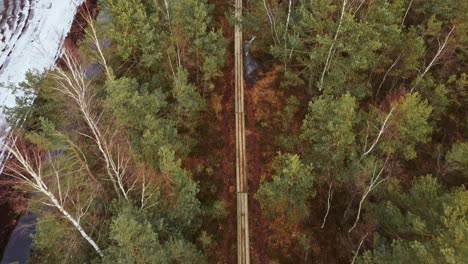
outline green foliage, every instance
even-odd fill
[[[361,259],[361,263],[410,263],[463,263],[467,256],[468,245],[465,240],[468,233],[468,193],[463,186],[449,191],[433,177],[429,175],[415,178],[410,189],[407,193],[399,189],[392,188],[379,197],[379,202],[374,205],[375,216],[381,227],[379,231],[380,236],[376,238],[374,250],[365,252]]]
[[[446,158],[448,169],[450,171],[459,171],[465,178],[468,177],[468,142],[459,142],[461,143],[457,143],[453,144],[451,150],[447,153]]]
[[[190,145],[188,139],[182,139],[177,129],[178,126],[186,125],[184,121],[190,124],[189,119],[193,118],[192,125],[196,124],[196,115],[198,114],[199,108],[203,106],[203,102],[199,95],[190,84],[186,84],[186,75],[182,74],[182,81],[176,80],[173,92],[177,99],[177,103],[172,105],[168,104],[168,96],[160,89],[155,89],[151,90],[145,85],[139,85],[135,79],[131,79],[124,77],[119,79],[107,81],[105,85],[107,94],[106,103],[106,107],[113,115],[116,119],[116,125],[125,128],[129,133],[135,148],[135,154],[145,161],[156,167],[156,162],[158,158],[157,153],[153,150],[165,146],[172,146],[181,153],[186,153]]]
[[[218,220],[222,219],[226,219],[228,217],[229,213],[226,207],[226,203],[224,201],[220,200],[217,200],[213,202],[213,204],[208,207],[203,209],[203,213],[207,215],[205,216],[208,217]]]
[[[56,124],[63,125],[72,121],[73,117],[59,110],[65,105],[61,95],[56,93],[53,88],[56,84],[52,82],[50,77],[46,73],[40,74],[36,72],[30,72],[26,74],[25,81],[20,83],[16,86],[9,85],[4,88],[11,90],[16,97],[15,99],[16,103],[14,107],[2,107],[5,114],[5,118],[8,125],[14,128],[20,126],[25,129],[37,129],[40,124],[38,121],[39,117],[45,116]]]
[[[384,72],[397,56],[406,49],[400,27],[401,18],[403,10],[401,1],[379,1],[374,5],[364,5],[360,11],[353,12],[353,8],[347,6],[340,25],[340,18],[341,6],[333,1],[321,0],[319,1],[303,1],[293,8],[288,26],[283,31],[283,25],[287,25],[287,15],[276,15],[278,30],[280,36],[271,49],[271,53],[285,66],[286,80],[285,84],[299,85],[305,82],[308,86],[308,91],[312,93],[312,88],[322,86],[325,93],[337,96],[348,93],[359,99],[369,95],[371,91],[368,75],[371,72]],[[324,67],[326,66],[323,84],[320,83]],[[289,67],[295,67],[294,71],[299,73],[295,74]],[[284,8],[282,12],[287,12],[288,8]]]
[[[346,173],[343,169],[348,166],[350,161],[354,160],[356,157],[355,127],[358,121],[358,114],[356,110],[356,99],[348,93],[338,98],[334,98],[329,96],[322,96],[309,103],[309,109],[302,126],[302,132],[300,136],[310,147],[306,151],[308,155],[307,158],[315,165],[313,166],[322,171],[333,171],[335,177],[343,179]]]
[[[220,75],[220,69],[224,64],[225,48],[227,43],[222,36],[222,32],[209,29],[211,23],[211,19],[208,15],[211,9],[206,0],[199,1],[189,0],[191,1],[178,0],[174,1],[169,1],[169,7],[167,11],[168,21],[168,28],[170,32],[170,39],[175,47],[172,47],[174,53],[173,58],[179,57],[179,60],[183,60],[187,63],[181,62],[187,69],[189,63],[195,63],[197,68],[201,68],[203,75],[203,80],[208,81],[215,77]],[[181,53],[185,55],[181,58]]]
[[[172,91],[172,96],[175,100],[173,112],[172,114],[175,116],[175,120],[181,128],[182,125],[186,129],[193,130],[199,118],[199,115],[204,108],[206,107],[204,99],[199,94],[194,86],[188,82],[188,75],[186,71],[180,68],[179,67],[177,74],[174,78],[174,83]]]
[[[442,116],[446,112],[450,102],[449,94],[450,96],[450,90],[443,84],[436,84],[434,78],[430,75],[428,75],[419,83],[418,88],[422,96],[428,101],[433,110],[431,114],[433,119],[437,120],[441,120]]]
[[[33,235],[33,247],[40,254],[34,254],[32,259],[33,263],[84,263],[89,256],[85,253],[91,251],[75,229],[71,228],[64,218],[58,217],[52,213],[42,211],[40,216],[37,220],[35,231]]]
[[[106,105],[116,118],[120,125],[124,125],[139,130],[144,130],[145,123],[142,121],[152,116],[157,117],[167,104],[165,94],[160,89],[156,89],[149,91],[148,87],[143,85],[139,85],[136,79],[132,79],[124,77],[116,80],[108,80],[105,85],[107,94],[107,105]]]
[[[293,151],[296,147],[299,142],[297,136],[291,133],[291,129],[296,121],[295,116],[299,110],[300,103],[297,97],[291,96],[286,100],[286,104],[281,115],[281,133],[276,139],[278,145],[283,148],[289,151]]]
[[[129,59],[136,63],[141,63],[143,67],[148,68],[157,65],[163,55],[161,47],[162,37],[154,26],[159,23],[159,17],[147,15],[147,8],[141,0],[102,0],[102,4],[109,13],[112,23],[107,25],[108,31],[107,35],[115,45],[116,55],[120,57],[124,61]]]
[[[178,263],[182,264],[201,263],[199,264],[209,263],[206,257],[191,243],[181,239],[176,240],[172,239],[164,244],[164,250],[167,256],[167,263]]]
[[[418,93],[413,93],[405,96],[398,104],[395,109],[392,118],[392,123],[385,134],[383,142],[383,149],[387,154],[400,153],[408,160],[416,158],[417,154],[416,153],[415,148],[418,143],[426,143],[430,141],[430,136],[432,132],[432,128],[428,121],[429,118],[432,111],[432,108],[427,101],[422,99]]]
[[[191,0],[162,1],[150,1],[134,0],[130,1],[118,0],[104,0],[103,4],[110,13],[111,23],[107,24],[112,41],[115,45],[117,54],[124,61],[130,59],[144,70],[137,74],[142,74],[149,79],[153,78],[147,71],[157,72],[162,69],[165,73],[163,79],[167,80],[175,68],[183,67],[189,71],[190,75],[195,76],[198,84],[204,80],[205,84],[221,74],[220,68],[224,66],[225,50],[227,42],[223,37],[221,31],[210,28],[212,22],[209,13],[211,9],[206,0],[200,1]],[[198,78],[199,74],[202,74],[202,78]]]
[[[308,202],[315,194],[313,190],[314,178],[312,174],[312,166],[303,163],[298,155],[286,154],[279,153],[275,159],[273,165],[274,172],[271,182],[262,181],[256,196],[260,203],[262,208],[268,217],[275,218],[285,215],[291,222],[296,222],[304,220],[309,216],[309,209]]]
[[[182,168],[181,161],[175,158],[175,153],[167,148],[161,148],[159,151],[159,169],[162,177],[161,196],[158,205],[151,209],[150,214],[153,223],[160,222],[158,230],[166,234],[190,234],[196,231],[196,227],[199,223],[200,207],[200,203],[196,196],[199,190],[197,185],[191,178],[190,172]]]
[[[165,260],[167,257],[158,239],[158,235],[152,230],[152,227],[141,211],[129,205],[121,205],[116,215],[113,219],[110,228],[110,241],[113,243],[105,249],[104,254],[103,263],[166,263]]]
[[[161,243],[158,235],[142,210],[136,208],[128,204],[123,203],[117,206],[117,213],[113,219],[110,228],[110,238],[111,244],[104,251],[105,257],[102,259],[103,263],[195,263],[207,263],[206,259],[200,251],[191,243],[183,239],[169,239],[167,242]]]

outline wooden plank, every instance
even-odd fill
[[[250,252],[249,238],[249,234],[248,211],[248,193],[238,193],[237,198],[237,206],[238,210],[237,215],[238,227],[237,225],[238,233],[238,241],[237,245],[238,249],[238,264],[250,264],[250,257],[249,250]]]
[[[245,137],[245,124],[244,101],[243,57],[243,47],[242,28],[236,22],[235,29],[235,34],[234,39],[235,43],[234,47],[235,63],[235,122],[236,144],[236,171],[237,205],[237,240],[238,262],[240,264],[250,264],[250,258],[249,232],[248,217],[248,195],[246,150]],[[240,21],[242,17],[242,0],[235,0],[235,15],[238,21]]]

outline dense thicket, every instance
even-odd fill
[[[9,110],[9,121],[15,128],[14,136],[19,138],[8,173],[23,183],[30,175],[35,175],[34,181],[20,187],[27,191],[38,191],[31,199],[29,207],[38,217],[37,230],[34,236],[34,262],[73,263],[99,262],[112,263],[207,263],[206,252],[201,252],[205,244],[198,239],[207,233],[201,230],[202,216],[209,217],[210,213],[202,212],[202,205],[198,197],[199,187],[192,177],[192,173],[183,167],[181,159],[189,154],[196,143],[195,137],[207,103],[201,94],[212,91],[214,78],[220,76],[225,57],[227,43],[211,17],[213,6],[204,1],[147,1],[107,0],[100,2],[102,11],[97,21],[91,21],[79,50],[67,50],[60,62],[59,69],[40,76],[29,76],[28,81],[18,88],[26,92],[24,97],[18,99],[18,107]],[[210,210],[209,205],[204,205],[205,210]]]
[[[364,256],[352,260],[367,263],[461,263],[466,253],[466,242],[459,240],[468,234],[465,186],[466,182],[466,144],[466,93],[468,4],[455,1],[338,1],[321,0],[317,1],[253,1],[250,15],[245,22],[245,28],[262,39],[258,49],[262,52],[271,54],[282,67],[281,87],[302,98],[302,111],[296,112],[297,122],[302,122],[302,128],[286,130],[281,138],[291,138],[286,145],[279,141],[278,147],[301,159],[288,161],[279,168],[277,163],[273,164],[275,171],[282,171],[261,185],[257,198],[264,207],[271,207],[271,201],[286,189],[302,190],[307,185],[295,179],[302,174],[290,169],[296,162],[313,168],[308,178],[319,193],[313,197],[314,190],[308,191],[308,198],[289,193],[289,203],[277,203],[275,210],[287,215],[290,209],[305,207],[319,210],[291,227],[317,241],[313,245],[322,248],[326,240],[334,239],[343,247],[333,250],[339,253],[325,261],[346,262],[359,250]],[[281,261],[310,261],[305,254],[278,255],[272,250],[272,254]],[[262,32],[259,23],[270,28],[269,32]],[[298,247],[307,253],[311,250],[299,243]],[[432,175],[421,177],[414,176],[428,173]],[[321,256],[316,250],[312,255]]]
[[[263,177],[258,190],[252,189],[250,197],[259,203],[264,217],[253,215],[251,221],[264,221],[269,243],[263,245],[267,259],[283,263],[462,263],[468,256],[468,193],[465,186],[468,176],[467,110],[468,62],[468,2],[451,0],[418,1],[410,0],[351,1],[347,0],[250,0],[241,23],[246,36],[257,35],[251,50],[264,65],[257,81],[275,75],[267,90],[279,97],[273,106],[253,105],[262,115],[252,133],[260,133],[265,140],[262,156]],[[217,1],[197,0],[101,0],[101,16],[91,24],[79,50],[67,52],[61,62],[61,68],[39,76],[31,74],[20,88],[26,93],[8,113],[19,146],[7,172],[23,184],[18,188],[32,193],[29,207],[39,218],[34,239],[34,262],[71,263],[213,263],[218,261],[222,247],[226,234],[211,234],[206,225],[226,215],[222,203],[213,195],[224,181],[201,187],[193,178],[194,174],[211,177],[220,166],[189,169],[183,161],[198,157],[195,148],[215,153],[211,133],[207,119],[229,106],[209,106],[221,95],[217,86],[224,67],[228,43],[219,28],[223,23],[213,18],[213,13],[223,13],[232,21],[231,10],[219,10]],[[89,65],[100,68],[99,72],[91,74]]]

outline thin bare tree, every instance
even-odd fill
[[[368,235],[368,233],[366,233],[362,238],[354,255],[352,260],[351,264],[354,264],[357,257],[359,253],[361,247],[365,239]]]
[[[327,202],[327,209],[325,214],[323,220],[321,227],[321,229],[323,229],[326,223],[327,218],[331,207],[331,203],[333,196],[333,192],[332,187],[333,183],[332,181],[329,185],[329,188]]]
[[[430,62],[426,67],[424,70],[417,78],[414,86],[411,88],[410,93],[412,93],[417,86],[430,69],[432,68],[435,63],[440,57],[445,49],[446,46],[449,39],[455,28],[455,26],[452,26],[451,30],[448,32],[445,38],[443,43],[440,43],[439,38],[438,41],[438,45],[439,45],[438,49],[436,53]]]
[[[272,33],[272,36],[275,41],[275,42],[279,42],[278,33],[277,35],[276,28],[276,22],[272,12],[271,11],[271,10],[267,3],[267,0],[263,0],[265,10],[267,14]]]
[[[292,8],[292,0],[289,0],[288,7],[288,11],[287,18],[285,26],[283,39],[284,43],[284,49],[285,55],[286,55],[287,51],[287,43],[288,43],[287,39],[288,31],[290,20]],[[284,68],[286,71],[287,63],[287,56],[286,56],[285,56],[284,61]]]
[[[363,194],[359,203],[358,211],[354,224],[347,232],[351,232],[356,226],[360,218],[362,206],[364,201],[371,191],[372,191],[380,184],[388,178],[381,178],[381,174],[383,173],[385,166],[388,160],[388,157],[387,157],[384,164],[383,165],[379,172],[377,174],[377,163],[374,164],[374,167],[371,179],[370,180],[368,188],[367,188]]]
[[[378,96],[382,86],[384,83],[387,77],[390,72],[397,64],[401,58],[402,54],[400,53],[401,54],[397,57],[389,68],[384,75],[381,82],[380,83],[376,93],[376,96]]]
[[[81,114],[91,132],[92,135],[82,134],[93,139],[98,147],[101,157],[105,162],[107,174],[113,185],[115,190],[119,197],[123,195],[125,199],[128,199],[128,194],[134,186],[134,184],[127,188],[124,179],[129,159],[126,155],[122,155],[117,147],[117,158],[114,158],[113,152],[111,146],[115,146],[115,142],[109,142],[102,130],[100,120],[102,114],[95,114],[96,103],[95,100],[95,93],[91,90],[90,81],[85,76],[85,70],[75,57],[71,54],[69,50],[65,48],[62,58],[65,65],[65,69],[61,68],[57,68],[53,76],[58,85],[54,89],[70,98],[78,107]]]
[[[335,33],[332,43],[330,46],[325,63],[321,76],[319,84],[319,90],[320,92],[323,88],[323,83],[324,77],[330,66],[331,57],[339,34],[342,26],[342,23],[344,15],[346,8],[347,0],[343,0],[341,8],[340,17],[338,22],[338,26]]]
[[[403,26],[409,11],[411,7],[414,0],[411,0],[407,7],[403,18],[401,24],[401,26]]]
[[[394,105],[389,112],[385,118],[385,119],[380,129],[376,138],[370,147],[367,150],[367,144],[368,140],[369,132],[367,132],[364,147],[364,152],[361,157],[361,160],[367,155],[374,150],[374,149],[378,143],[381,137],[384,133],[387,126],[388,126],[388,122],[396,106],[397,105]]]
[[[110,68],[107,63],[107,61],[104,55],[103,50],[102,42],[103,40],[98,37],[97,29],[96,28],[95,21],[92,17],[88,10],[87,10],[81,15],[83,16],[87,23],[87,27],[85,30],[86,35],[87,35],[92,42],[95,48],[96,54],[97,54],[96,59],[100,65],[104,68],[105,73],[108,80],[112,80],[115,78],[114,77]]]
[[[87,207],[83,207],[75,205],[76,215],[72,215],[69,210],[65,208],[69,193],[69,188],[63,190],[60,182],[61,172],[50,160],[52,156],[48,153],[49,164],[52,169],[50,174],[44,175],[43,164],[43,159],[39,153],[35,152],[31,155],[27,155],[25,151],[21,151],[18,146],[18,142],[8,144],[2,141],[0,147],[7,149],[14,159],[14,162],[10,161],[6,163],[6,168],[5,173],[31,188],[37,194],[42,195],[45,199],[42,203],[58,210],[64,218],[68,220],[80,234],[93,248],[100,257],[104,256],[102,251],[95,241],[83,228],[80,221],[86,215],[93,200],[89,199]],[[51,191],[51,181],[56,185],[56,191]],[[30,149],[28,152],[32,152]]]
[[[415,84],[411,89],[409,93],[413,93],[417,87],[419,83],[440,57],[445,49],[448,41],[455,27],[453,26],[446,36],[442,44],[439,40],[439,45],[438,49],[436,53],[430,62],[416,79]],[[388,122],[396,106],[394,104],[389,112],[386,117],[380,129],[377,137],[369,148],[367,150],[367,145],[368,133],[366,136],[365,144],[364,148],[364,152],[361,157],[361,159],[373,151],[380,139],[382,135],[383,135],[388,124]],[[385,74],[383,79],[379,86],[379,91],[388,73],[396,64],[401,58],[401,53]]]

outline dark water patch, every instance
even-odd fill
[[[32,246],[32,235],[35,231],[35,227],[37,220],[36,216],[29,212],[28,212],[21,216],[16,227],[11,234],[2,256],[1,264],[8,264],[14,262],[21,264],[26,264],[29,258]]]
[[[4,203],[0,204],[0,252],[3,252],[5,248],[8,241],[8,238],[13,230],[14,229],[17,217],[14,213],[13,210],[12,206],[8,203]]]

